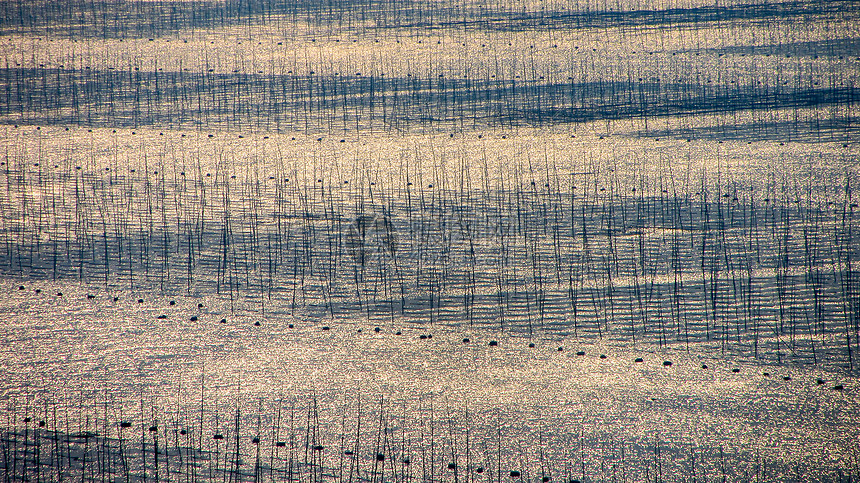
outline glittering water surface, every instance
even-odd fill
[[[5,286],[2,376],[11,424],[21,429],[24,414],[40,420],[71,421],[71,426],[117,438],[119,421],[133,421],[135,442],[141,428],[160,423],[168,437],[181,427],[192,432],[191,447],[214,451],[212,435],[221,432],[235,439],[235,410],[239,409],[242,454],[253,454],[252,437],[260,437],[265,452],[278,449],[275,443],[294,433],[303,446],[310,426],[330,465],[343,459],[342,451],[359,441],[367,447],[357,453],[372,462],[381,423],[391,441],[388,451],[430,466],[443,480],[452,476],[445,468],[453,455],[462,462],[469,447],[473,467],[497,468],[496,453],[500,451],[502,473],[514,468],[536,475],[603,477],[614,471],[636,479],[661,465],[666,477],[680,477],[698,471],[719,474],[719,450],[735,478],[771,467],[771,477],[793,477],[796,471],[821,478],[855,463],[858,406],[854,378],[836,368],[808,365],[776,365],[741,357],[726,357],[701,347],[656,350],[655,346],[552,338],[528,338],[485,329],[342,320],[327,326],[295,318],[276,309],[268,316],[234,316],[220,309],[217,297],[171,297],[149,294],[141,305],[134,294],[124,291],[114,303],[109,292],[91,286],[92,300],[77,285],[41,282],[24,288]],[[275,429],[277,409],[297,417],[293,430]],[[315,422],[308,426],[308,412],[313,406]],[[843,383],[843,392],[831,389]]]
[[[339,483],[633,481],[853,481],[860,477],[860,399],[856,385],[860,336],[860,221],[857,154],[858,2],[580,2],[556,0],[513,2],[101,1],[0,3],[0,386],[0,473],[6,481],[279,481]]]

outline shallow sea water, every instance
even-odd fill
[[[0,395],[0,475],[4,481],[450,483],[742,481],[854,481],[860,477],[860,397],[857,360],[860,312],[860,232],[857,91],[860,5],[856,2],[536,1],[121,1],[0,3]]]

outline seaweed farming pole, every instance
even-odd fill
[[[857,314],[852,306],[857,303],[850,298],[853,294],[852,269],[852,263],[851,259],[852,245],[853,207],[851,192],[851,181],[850,176],[846,176],[842,214],[842,225],[841,229],[844,242],[841,251],[845,252],[845,267],[842,272],[843,274],[841,282],[843,307],[843,314],[845,333],[845,341],[848,360],[848,370],[853,370],[853,360],[851,336],[851,331],[852,319],[854,319],[854,327],[855,335],[858,331],[856,318]]]

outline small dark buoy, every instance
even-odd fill
[[[635,361],[636,363],[640,363],[644,362],[643,358],[636,358]]]
[[[192,316],[189,320],[193,322],[198,320],[198,317],[196,316]]]
[[[668,367],[672,365],[672,362],[670,361],[664,361],[663,364],[663,366]]]
[[[465,345],[466,344],[470,343],[470,339],[468,338],[463,338],[462,341]]]
[[[377,453],[376,456],[376,460],[381,462],[385,460],[385,455],[382,453]]]
[[[157,426],[150,426],[149,428],[149,432],[157,432]]]
[[[784,376],[783,379],[785,381],[790,381],[791,379],[791,377],[789,376]]]
[[[583,356],[585,355],[585,351],[577,351],[576,355],[579,356]]]
[[[738,368],[735,368],[731,369],[731,372],[734,373],[739,373],[740,371],[740,369]]]
[[[816,382],[818,385],[822,385],[826,382],[823,379],[819,378],[816,381]]]
[[[131,423],[129,422],[121,422],[120,425],[121,428],[129,428],[131,427]]]
[[[281,441],[277,441],[279,442],[276,442],[276,447],[284,447],[286,446],[285,442]]]
[[[453,470],[457,467],[455,463],[448,463],[447,467],[449,470]]]
[[[498,342],[494,340],[490,341],[488,345],[491,346],[497,346],[498,344]]]
[[[174,306],[176,302],[174,300],[170,300],[172,301],[169,301],[169,305]]]
[[[375,332],[379,333],[381,331],[380,327],[375,327],[374,330]]]
[[[324,326],[321,328],[323,331],[327,331],[330,330],[330,327],[328,326]]]
[[[259,326],[262,324],[258,321],[255,321],[254,324],[255,326]]]
[[[510,472],[510,476],[514,478],[519,477],[520,477],[521,473],[519,471],[513,470],[511,471]]]
[[[840,384],[833,386],[832,390],[840,391],[844,390],[844,386],[841,384]]]
[[[215,434],[214,436],[213,434],[213,439],[216,440],[223,440],[224,438],[224,436],[220,434]]]

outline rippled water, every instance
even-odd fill
[[[0,471],[5,481],[284,481],[341,483],[631,481],[854,481],[860,473],[857,371],[860,307],[857,129],[857,3],[846,1],[708,4],[685,2],[291,2],[233,1],[9,3],[0,8],[0,306]]]
[[[148,294],[141,305],[134,294],[91,287],[92,300],[78,285],[41,282],[21,290],[7,284],[3,318],[4,399],[15,427],[23,427],[21,416],[54,422],[116,438],[118,420],[133,422],[133,442],[143,428],[156,424],[169,436],[181,428],[192,432],[191,447],[215,452],[213,434],[224,433],[235,439],[234,412],[239,409],[242,454],[253,455],[252,436],[260,437],[264,455],[292,433],[283,427],[274,431],[277,408],[297,413],[293,431],[303,445],[308,427],[312,427],[330,465],[342,458],[342,448],[355,444],[357,429],[366,448],[358,453],[372,462],[381,416],[390,428],[391,450],[428,465],[433,451],[434,471],[449,479],[444,470],[452,455],[465,459],[467,431],[474,465],[490,468],[500,447],[503,474],[513,468],[538,474],[608,477],[611,465],[633,479],[655,470],[658,456],[667,477],[688,477],[698,456],[701,471],[718,473],[715,456],[721,449],[735,479],[770,465],[773,479],[795,477],[795,472],[825,478],[838,468],[850,468],[857,439],[857,400],[852,376],[827,366],[770,364],[743,357],[728,357],[702,348],[655,350],[655,346],[526,337],[478,329],[341,321],[325,327],[275,310],[268,316],[231,316],[225,302],[215,297],[170,297]],[[313,400],[317,419],[309,426],[307,417]],[[431,450],[429,427],[436,431]],[[627,463],[620,463],[622,447]],[[831,389],[841,383],[845,391]]]

